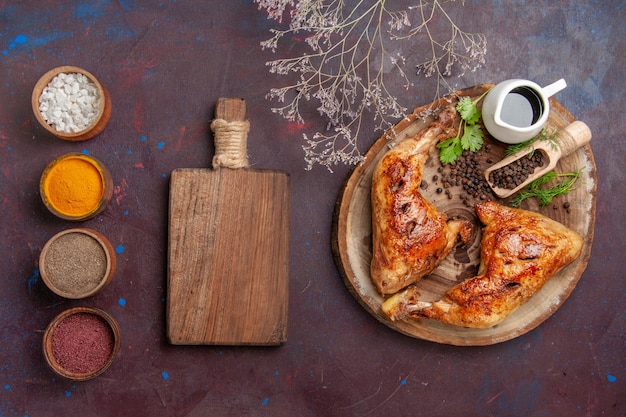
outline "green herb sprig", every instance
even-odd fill
[[[558,149],[558,142],[556,138],[558,131],[555,129],[547,128],[543,128],[538,135],[526,141],[516,144],[510,145],[506,148],[505,152],[505,156],[509,156],[515,154],[520,151],[524,149],[529,149],[528,157],[531,158],[533,155],[534,150],[531,150],[531,145],[535,142],[539,140],[546,141],[550,144],[553,149]]]
[[[481,114],[477,107],[477,103],[482,99],[489,90],[487,90],[481,96],[474,100],[467,96],[461,97],[456,105],[456,109],[461,118],[457,136],[448,139],[436,145],[440,150],[439,158],[442,163],[452,163],[462,154],[464,150],[469,150],[475,152],[481,149],[483,145],[484,132],[482,130],[481,126],[476,123],[480,120]]]
[[[529,198],[539,198],[539,205],[543,207],[551,203],[553,198],[562,195],[566,194],[571,191],[575,183],[580,176],[582,168],[577,171],[568,173],[557,173],[553,171],[547,173],[533,181],[521,190],[511,199],[510,204],[514,207],[519,207],[521,202]],[[547,188],[543,186],[555,180],[560,179],[554,184]]]

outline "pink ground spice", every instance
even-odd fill
[[[76,313],[67,317],[60,322],[54,331],[52,337],[52,352],[57,362],[67,371],[80,374],[94,372],[104,366],[112,354],[114,345],[114,337],[109,325],[105,320],[94,314],[82,313]]]

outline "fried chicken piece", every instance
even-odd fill
[[[471,235],[471,223],[464,220],[450,220],[420,193],[423,167],[429,155],[439,141],[457,134],[458,116],[453,104],[443,109],[439,114],[437,120],[415,137],[405,139],[389,151],[377,165],[373,174],[371,199],[372,203],[373,255],[370,267],[372,280],[381,295],[393,294],[417,281],[434,270],[438,265],[450,252],[457,242],[460,235],[462,241],[467,242]]]
[[[391,297],[383,303],[382,309],[393,321],[405,318],[428,318],[454,325],[472,328],[487,328],[498,324],[529,299],[552,277],[580,255],[583,244],[583,237],[559,223],[538,213],[504,206],[492,201],[486,201],[475,205],[476,213],[484,225],[481,247],[481,260],[477,276],[466,280],[447,291],[442,299],[432,303],[419,300],[418,290],[413,286]]]

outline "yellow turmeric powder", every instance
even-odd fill
[[[81,155],[70,155],[53,162],[44,175],[42,186],[45,201],[57,211],[63,215],[76,217],[86,215],[97,209],[101,201],[104,190],[104,183],[102,174],[98,167],[88,157]]]

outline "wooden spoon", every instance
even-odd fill
[[[555,141],[537,140],[530,145],[496,163],[484,171],[485,178],[495,194],[502,198],[507,198],[537,178],[554,169],[559,159],[569,155],[581,147],[587,145],[590,141],[592,136],[589,127],[584,123],[580,121],[575,121],[557,133],[556,141],[557,145],[555,146]],[[521,158],[526,156],[532,151],[540,151],[543,155],[543,161],[547,161],[543,166],[539,167],[520,184],[514,188],[510,189],[499,187],[490,181],[490,173],[493,171],[508,165]]]

